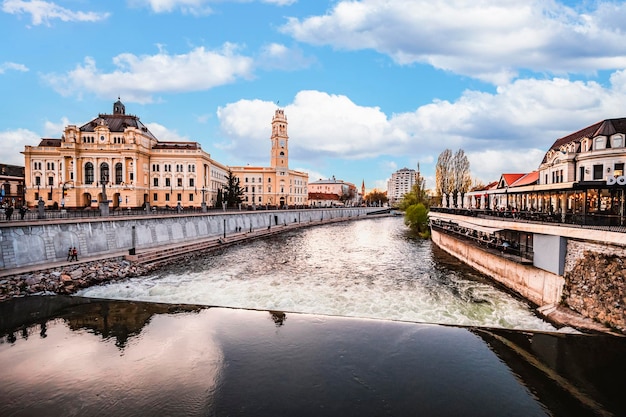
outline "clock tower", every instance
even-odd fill
[[[271,147],[271,167],[281,170],[288,170],[288,147],[287,120],[283,109],[277,109],[272,120]]]

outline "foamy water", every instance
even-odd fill
[[[91,297],[171,303],[182,303],[241,308],[408,321],[550,331],[556,330],[552,325],[534,315],[530,306],[494,286],[484,277],[432,246],[431,242],[409,238],[401,218],[362,220],[300,230],[264,240],[256,241],[209,254],[190,263],[168,267],[155,274],[82,290],[77,295]]]

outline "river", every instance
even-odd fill
[[[217,306],[418,322],[495,327],[531,330],[556,330],[553,326],[535,315],[530,305],[498,287],[491,281],[434,246],[430,241],[413,237],[399,216],[346,222],[298,230],[214,252],[186,263],[168,267],[150,275],[81,290],[78,296],[171,303],[186,303]]]
[[[429,241],[412,238],[399,218],[361,220],[303,229],[205,254],[146,276],[86,289],[76,296],[37,296],[16,298],[0,303],[0,416],[232,416],[259,417],[290,416],[510,416],[514,417],[623,416],[623,386],[618,383],[626,372],[626,337],[558,331],[535,315],[530,305],[493,285],[489,280],[433,247]]]

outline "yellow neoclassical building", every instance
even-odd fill
[[[127,114],[123,103],[119,100],[113,104],[113,113],[102,114],[82,126],[68,125],[60,139],[43,138],[38,146],[26,146],[23,153],[25,157],[25,200],[29,206],[35,206],[41,199],[47,207],[72,208],[97,208],[100,203],[108,201],[111,208],[132,208],[148,205],[161,207],[178,205],[200,207],[203,201],[210,206],[215,204],[218,190],[225,186],[229,167],[212,160],[197,142],[159,141],[140,120],[138,116]]]
[[[277,109],[272,119],[270,163],[270,167],[261,167],[247,166],[230,168],[233,174],[237,177],[244,192],[243,201],[247,206],[273,206],[282,207],[293,206],[297,207],[308,205],[308,174],[289,169],[289,147],[288,122],[283,109]]]

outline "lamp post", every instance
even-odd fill
[[[202,199],[201,208],[202,212],[207,212],[207,205],[205,200],[206,188],[204,185],[201,190],[202,194]]]

